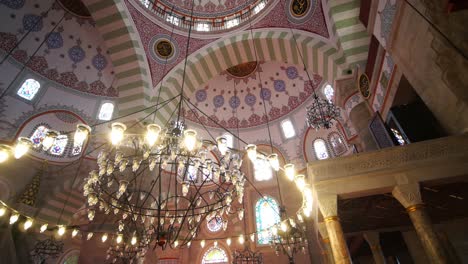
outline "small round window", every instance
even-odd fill
[[[223,219],[219,216],[215,216],[207,222],[207,227],[210,232],[217,232],[222,229]]]

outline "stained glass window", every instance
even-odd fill
[[[267,159],[257,158],[254,162],[254,176],[256,181],[264,181],[269,180],[271,179],[273,175],[272,170]]]
[[[83,143],[82,141],[79,145],[78,143],[74,141],[71,155],[74,156],[79,155],[82,151]]]
[[[112,117],[113,112],[114,108],[114,104],[108,102],[103,104],[102,105],[99,112],[98,119],[101,120],[110,120]]]
[[[335,154],[336,155],[340,155],[344,153],[346,151],[347,147],[342,138],[338,133],[335,132],[331,134],[329,138],[330,144],[332,147]]]
[[[216,232],[220,230],[222,226],[223,219],[219,216],[216,216],[207,221],[207,227],[210,232]]]
[[[51,154],[56,155],[58,156],[63,154],[65,150],[68,140],[68,136],[66,135],[59,135],[56,139],[54,144],[49,151],[50,151]]]
[[[316,139],[313,144],[314,149],[317,159],[321,160],[329,158],[329,154],[327,149],[325,141],[322,139]]]
[[[256,216],[256,226],[258,234],[258,244],[264,245],[269,243],[272,237],[272,235],[267,229],[276,224],[280,222],[279,209],[278,203],[274,199],[270,197],[263,197],[257,201],[255,208]]]
[[[28,79],[26,80],[25,80],[17,92],[17,95],[27,100],[32,100],[39,90],[41,85],[40,84],[39,82],[33,79]]]
[[[328,84],[324,87],[323,92],[327,100],[331,102],[333,100],[334,96],[334,90],[332,86]]]
[[[228,262],[228,258],[226,252],[222,249],[216,246],[213,246],[206,251],[204,255],[203,254],[202,264],[227,264]]]
[[[31,139],[34,145],[36,146],[40,144],[41,144],[42,140],[45,138],[46,134],[49,129],[47,127],[43,126],[39,126],[34,132],[30,139]]]
[[[294,137],[296,134],[294,127],[291,121],[292,120],[287,119],[282,122],[281,125],[283,132],[284,137],[287,139]]]

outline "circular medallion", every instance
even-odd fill
[[[304,16],[307,12],[309,8],[310,2],[309,4],[309,0],[292,0],[290,3],[290,10],[292,15],[296,17],[300,17]]]
[[[149,43],[149,48],[151,56],[154,60],[161,64],[166,64],[164,63],[171,64],[176,60],[178,56],[178,49],[174,40],[171,41],[170,36],[165,34],[159,34],[154,36]]]
[[[248,62],[236,65],[236,66],[231,67],[226,70],[230,75],[236,78],[244,78],[255,72],[256,69],[258,64],[256,61],[252,61],[254,62]]]
[[[364,73],[360,75],[358,79],[358,84],[359,90],[361,94],[365,99],[369,98],[370,94],[370,82],[368,76]]]
[[[284,7],[288,10],[285,10],[289,21],[296,24],[302,24],[309,20],[313,15],[317,6],[318,5],[317,0],[288,0],[288,4]]]

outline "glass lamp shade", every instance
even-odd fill
[[[221,136],[216,138],[217,144],[218,149],[223,156],[225,155],[228,149],[227,142],[227,138],[225,136]]]
[[[46,151],[50,149],[53,145],[54,144],[56,139],[59,135],[60,134],[56,131],[50,130],[46,133],[46,135],[42,142],[42,147],[44,151]]]
[[[14,151],[14,155],[16,159],[18,159],[25,155],[29,150],[32,145],[32,141],[28,138],[23,137],[19,137],[16,144]]]
[[[279,171],[279,166],[280,168],[279,162],[278,155],[274,153],[268,156],[268,159],[270,166],[274,169],[272,170]]]
[[[74,141],[76,145],[82,145],[87,138],[90,133],[92,129],[88,126],[83,124],[78,124],[74,135]]]
[[[124,137],[124,133],[127,128],[124,124],[116,122],[112,124],[111,137],[111,141],[113,145],[118,145],[122,141]]]
[[[287,177],[290,181],[294,181],[295,175],[295,168],[294,164],[288,163],[290,164],[285,164],[284,166],[284,170]]]
[[[116,243],[119,244],[122,242],[123,238],[122,234],[119,234],[116,239]]]
[[[58,231],[57,232],[59,236],[63,236],[64,235],[66,230],[64,226],[59,226]]]
[[[29,218],[25,221],[23,228],[24,226],[24,230],[28,230],[33,224],[33,220]]]
[[[147,127],[147,131],[145,137],[145,139],[148,145],[151,147],[155,144],[158,139],[159,136],[161,131],[161,127],[159,125],[155,124],[149,124]]]
[[[298,188],[298,189],[302,191],[304,189],[305,185],[305,176],[301,174],[295,177],[295,181],[296,185]]]
[[[19,214],[15,213],[11,215],[9,220],[9,224],[11,225],[18,221],[19,217]]]
[[[247,152],[247,154],[250,160],[253,162],[257,159],[257,149],[256,145],[252,144],[248,144],[245,148]]]
[[[72,237],[74,237],[78,234],[78,230],[76,229],[75,228],[72,232]]]
[[[189,129],[184,131],[184,140],[185,146],[188,151],[192,151],[195,149],[197,141],[196,137],[197,133],[195,130]]]
[[[0,163],[2,163],[6,161],[10,156],[11,148],[9,146],[1,144],[0,147]]]

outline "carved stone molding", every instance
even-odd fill
[[[335,194],[325,194],[317,193],[317,201],[321,212],[324,218],[330,217],[339,215],[338,214],[337,209],[337,195]]]
[[[468,133],[460,136],[455,136],[415,143],[404,146],[393,147],[370,152],[360,153],[359,154],[316,162],[309,162],[308,167],[309,178],[313,179],[317,182],[345,177],[362,175],[368,173],[388,171],[387,172],[394,172],[400,169],[432,166],[437,161],[448,161],[467,162],[462,158],[468,156]]]
[[[419,184],[417,183],[409,183],[411,184],[398,185],[393,189],[392,193],[395,198],[406,208],[410,207],[415,205],[422,204],[422,200],[420,190]]]

